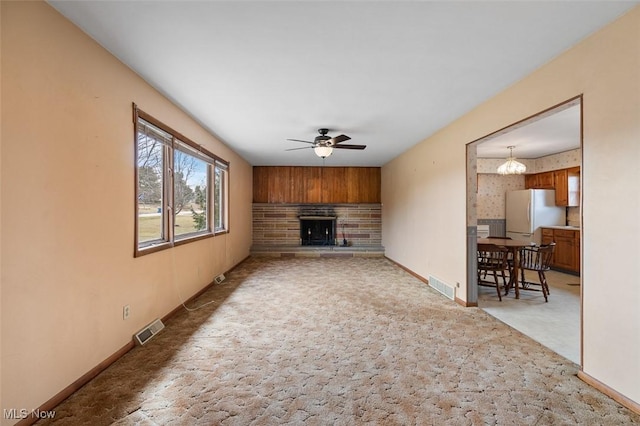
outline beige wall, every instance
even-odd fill
[[[2,392],[2,358],[3,360],[2,351],[2,328],[3,330],[2,312],[0,311],[0,410],[5,406],[1,402],[3,401]],[[2,244],[0,244],[0,309],[2,308],[2,283],[4,275],[2,264]],[[3,223],[2,216],[2,193],[1,184],[2,180],[0,179],[0,237],[2,234]],[[3,38],[1,29],[2,27],[2,7],[0,7],[0,64],[2,63],[1,53],[2,51],[1,47],[3,42]],[[0,177],[2,176],[2,132],[0,131]],[[0,76],[0,116],[2,118],[2,80]],[[2,125],[2,120],[0,119],[0,130]],[[0,65],[0,75],[2,70]]]
[[[150,321],[167,313],[212,281],[214,277],[248,256],[251,240],[252,169],[248,164],[44,2],[2,2],[2,155],[1,159],[2,219],[2,408],[35,409],[130,341],[133,334]],[[148,113],[230,162],[231,233],[134,259],[134,151],[132,113],[132,101]],[[126,321],[121,318],[124,304],[131,305],[131,317]]]
[[[583,192],[583,371],[634,401],[640,403],[640,289],[635,272],[640,254],[640,192],[636,189],[640,178],[640,57],[640,7],[636,7],[617,21],[598,32],[519,82],[384,166],[382,170],[383,240],[387,256],[425,277],[432,274],[450,283],[462,282],[457,296],[466,300],[465,144],[578,95],[584,93]],[[627,206],[612,218],[610,206]]]

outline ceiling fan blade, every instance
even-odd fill
[[[299,142],[311,144],[315,144],[315,142],[308,141],[295,139],[286,139],[289,141]]]
[[[340,149],[351,149],[362,150],[366,148],[366,145],[359,145],[348,144],[344,145],[337,145],[333,146],[333,148]]]
[[[330,139],[333,143],[333,144],[337,144],[351,139],[351,138],[343,134],[341,135],[339,135]]]
[[[303,147],[295,148],[287,149],[284,151],[290,151],[304,149],[315,148],[311,146],[309,147]]]

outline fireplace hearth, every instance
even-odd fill
[[[336,216],[300,216],[300,237],[301,245],[306,246],[332,246],[336,245]]]

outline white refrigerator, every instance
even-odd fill
[[[555,205],[555,190],[530,189],[524,190],[510,191],[506,193],[506,236],[516,240],[520,240],[538,244],[541,244],[541,227],[548,226],[560,226],[565,225],[566,219],[566,209]]]

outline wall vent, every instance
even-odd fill
[[[135,339],[138,344],[143,345],[164,328],[164,325],[160,319],[157,319],[151,323],[135,334]]]
[[[433,288],[442,294],[449,299],[454,300],[455,296],[455,288],[447,284],[443,281],[435,277],[430,275],[428,279],[429,286]]]
[[[215,280],[214,278],[216,284],[220,284],[221,283],[225,280],[225,275],[223,274],[221,274],[217,276],[216,275]]]

